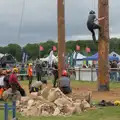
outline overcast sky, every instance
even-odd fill
[[[21,30],[19,35],[21,17],[22,13],[23,4],[24,0],[0,0],[0,46],[9,44],[10,43],[16,43],[22,45],[24,45],[28,43],[38,43],[44,41],[51,40],[49,39],[56,40],[57,40],[57,0],[25,0],[25,6],[23,14],[21,29]],[[92,9],[97,11],[97,0],[65,0],[65,7],[66,27],[66,38],[67,40],[76,39],[74,40],[83,39],[91,39],[90,32],[87,30],[86,23],[88,15],[88,12]],[[110,0],[110,30],[111,36],[115,36],[120,37],[120,9],[119,11],[120,5],[120,0]]]

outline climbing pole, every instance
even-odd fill
[[[98,53],[99,54],[98,65],[98,90],[101,91],[108,91],[109,89],[109,64],[108,66],[109,62],[108,58],[109,52],[109,0],[98,0],[98,14],[99,18],[104,17],[105,17],[105,19],[100,21],[99,24],[101,25],[101,29],[102,31],[100,36],[99,37]]]
[[[58,63],[59,77],[61,76],[62,71],[65,67],[65,25],[64,10],[64,3],[65,5],[64,0],[59,0],[57,1],[58,5]]]

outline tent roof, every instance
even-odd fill
[[[112,52],[108,55],[111,56],[116,55],[116,58],[117,56],[120,60],[120,55],[113,51],[114,52]]]
[[[97,62],[98,58],[98,53],[97,53],[93,55],[84,59],[85,60],[96,60]],[[110,61],[115,60],[119,61],[119,58],[114,56],[109,56],[109,60],[112,60]]]
[[[85,60],[98,60],[98,53],[95,54],[84,59]]]
[[[0,57],[1,59],[4,55],[5,54],[0,53]]]
[[[48,62],[50,58],[50,54],[49,56],[45,58],[42,58],[39,60],[46,61]],[[51,58],[53,59],[51,60],[57,62],[58,61],[57,57],[54,56],[54,53]]]

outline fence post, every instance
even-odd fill
[[[8,103],[5,103],[4,106],[4,120],[8,120]]]
[[[93,83],[93,68],[91,66],[91,80]]]
[[[16,103],[17,102],[13,101],[12,106],[12,117],[15,118],[16,116]]]
[[[79,82],[80,80],[80,66],[79,68]]]

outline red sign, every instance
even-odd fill
[[[78,45],[76,45],[76,50],[79,51],[80,51],[80,46]]]
[[[90,48],[86,47],[86,52],[89,53],[90,53],[91,49],[90,51]]]
[[[56,46],[53,46],[53,51],[56,51],[57,50]]]
[[[40,45],[40,49],[39,47],[40,51],[42,51],[44,50],[43,46]]]

